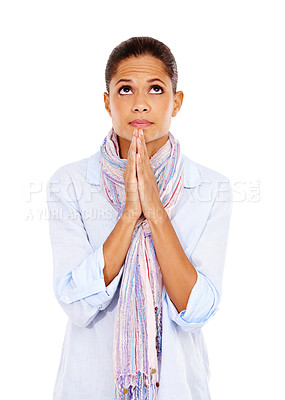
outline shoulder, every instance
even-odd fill
[[[209,167],[202,164],[191,159],[184,154],[183,153],[183,157],[185,176],[185,186],[194,187],[199,187],[199,190],[210,190],[213,196],[218,195],[218,192],[224,192],[229,194],[225,197],[232,197],[232,188],[231,183],[228,177],[221,172]]]
[[[67,163],[57,168],[52,174],[49,179],[49,182],[59,183],[61,185],[65,186],[71,183],[75,184],[75,185],[81,182],[86,180],[88,163],[93,156]]]
[[[191,159],[183,153],[183,159],[185,171],[186,174],[192,174],[196,173],[200,178],[202,182],[219,181],[223,181],[225,182],[230,180],[225,176],[225,175],[218,171],[209,167],[199,163]]]

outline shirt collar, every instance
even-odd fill
[[[184,155],[182,154],[184,166],[184,188],[192,188],[198,186],[202,182],[200,172],[197,164]],[[101,168],[100,159],[101,155],[100,150],[87,159],[87,170],[86,179],[88,183],[95,185],[100,185]]]

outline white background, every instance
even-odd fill
[[[234,186],[234,200],[225,271],[223,296],[219,312],[203,328],[208,348],[211,372],[210,384],[213,400],[284,399],[284,295],[284,164],[283,160],[284,110],[284,1],[243,0],[235,1],[105,1],[1,1],[0,11],[1,69],[0,79],[1,113],[1,243],[1,361],[2,367],[0,397],[4,399],[50,400],[59,362],[67,317],[55,299],[52,287],[52,258],[46,210],[45,188],[47,181],[56,169],[67,163],[88,157],[96,152],[111,126],[111,120],[103,106],[104,70],[110,51],[122,41],[132,36],[152,36],[166,43],[172,50],[177,60],[179,75],[178,90],[183,90],[185,95],[183,107],[171,125],[171,131],[180,141],[184,155],[227,176]]]

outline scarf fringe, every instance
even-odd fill
[[[146,400],[150,399],[151,389],[152,389],[153,398],[151,397],[153,400],[157,400],[158,390],[156,379],[157,374],[150,374],[150,383],[148,375],[139,371],[137,374],[133,375],[125,376],[121,376],[117,379],[115,395],[115,400]],[[136,383],[136,386],[133,386],[131,382]]]

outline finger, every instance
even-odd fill
[[[134,147],[135,155],[136,155],[135,159],[137,159],[137,154],[139,150],[138,147],[138,139],[139,137],[138,130],[139,129],[135,128],[133,136],[134,136]]]
[[[135,131],[132,137],[131,146],[130,144],[131,152],[133,152],[133,150],[136,154],[137,150],[137,137],[134,135],[138,132]]]
[[[143,150],[141,150],[144,155],[146,156],[148,154],[147,151],[145,140],[144,133],[143,135],[143,131],[141,128],[139,131],[139,136],[141,143],[141,149]]]
[[[141,153],[141,157],[144,157],[145,153],[143,145],[143,138],[141,133],[142,131],[142,129],[139,129],[138,134],[138,140],[137,138],[139,152]]]
[[[135,136],[133,136],[132,141],[132,159],[131,168],[131,172],[134,178],[135,175],[136,176],[136,146],[137,148],[136,140],[137,140]]]
[[[138,160],[142,158],[143,157],[142,144],[140,138],[137,138],[137,142],[138,154],[139,155]]]
[[[128,151],[128,159],[131,158],[132,152],[133,137],[132,137],[130,145]]]
[[[132,170],[132,150],[133,152],[132,140],[128,150],[127,161],[126,166],[125,173],[128,173],[129,170]]]
[[[134,135],[137,129],[136,127],[133,132],[132,139],[131,137],[131,141],[128,151],[128,158],[130,154],[130,158],[132,154],[131,155],[132,151],[132,147],[133,139],[135,135]]]
[[[141,161],[141,156],[139,152],[136,154],[136,158],[137,164],[136,162],[137,166],[137,170],[138,172],[140,171]]]
[[[147,158],[146,155],[147,157],[147,152],[146,151],[144,142],[142,137],[141,137],[137,139],[138,145],[138,151],[140,154],[141,162],[142,162]]]
[[[134,179],[135,173],[135,165],[134,167],[135,161],[135,153],[134,148],[135,150],[134,143],[135,138],[133,137],[131,141],[131,143],[128,150],[128,155],[127,159],[126,168],[124,172],[124,177],[126,174],[126,178],[128,176],[129,178]]]
[[[137,153],[136,161],[136,165],[137,175],[138,183],[141,187],[141,184],[143,176],[143,172],[142,157],[140,152]]]
[[[137,142],[138,134],[138,130],[136,127],[133,132],[133,149],[135,152],[136,154],[137,152]]]
[[[126,168],[129,172],[129,173],[132,178],[133,179],[136,175],[136,165],[135,167],[136,159],[136,138],[135,134],[137,130],[136,127],[133,132],[133,134],[130,145],[128,151],[128,156]]]

